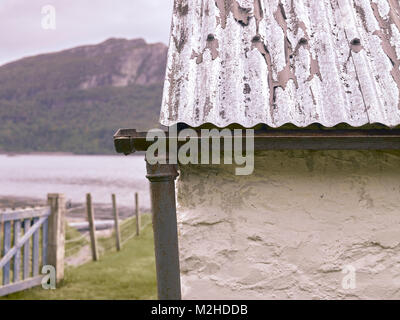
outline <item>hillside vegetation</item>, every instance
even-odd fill
[[[142,40],[110,39],[98,45],[80,47],[55,53],[26,58],[0,67],[0,151],[7,152],[70,152],[88,154],[106,154],[114,152],[112,137],[118,128],[127,127],[145,130],[158,126],[158,121],[166,63],[167,47],[162,44],[147,44]]]

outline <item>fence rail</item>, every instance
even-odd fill
[[[2,281],[0,287],[0,296],[6,295],[33,287],[41,284],[42,275],[39,274],[40,266],[44,266],[50,263],[55,267],[58,274],[63,274],[63,249],[60,250],[60,245],[64,246],[63,241],[59,241],[59,237],[64,237],[63,228],[63,208],[63,195],[52,194],[48,196],[49,206],[38,208],[7,210],[0,212],[0,240],[2,240],[2,253],[0,256],[0,268]]]
[[[91,194],[87,194],[86,210],[88,215],[89,231],[73,239],[65,240],[65,220],[66,205],[64,195],[60,194],[48,194],[48,206],[17,209],[6,209],[0,212],[0,297],[6,295],[31,288],[41,284],[43,276],[40,272],[45,265],[52,265],[55,269],[57,282],[64,278],[65,244],[78,242],[90,235],[90,242],[92,249],[92,257],[96,262],[99,258],[96,235],[96,223]],[[126,220],[135,219],[136,230],[130,225],[122,224],[119,218],[117,204],[116,195],[112,193],[112,202],[113,224],[116,240],[115,245],[117,250],[121,250],[124,244],[135,236],[139,236],[141,227],[139,211],[139,198],[136,192],[135,197],[135,208],[134,215]],[[68,250],[78,248],[82,245],[77,243],[76,247],[69,248]]]
[[[111,194],[112,212],[114,219],[113,228],[114,226],[114,232],[116,239],[115,246],[117,251],[120,251],[127,240],[139,235],[141,227],[139,211],[139,197],[138,193],[135,193],[135,209],[134,216],[130,218],[136,218],[136,232],[134,233],[126,239],[122,239],[120,227],[120,222],[117,205],[116,194]],[[86,206],[87,216],[89,228],[90,242],[92,253],[92,260],[97,262],[100,258],[98,243],[97,239],[96,232],[98,225],[96,222],[95,217],[94,208],[92,202],[92,196],[89,192],[86,196]],[[74,239],[73,239],[73,241],[79,241]]]
[[[40,248],[42,252],[41,264],[45,265],[47,260],[48,232],[48,217],[51,212],[49,207],[39,209],[8,211],[0,213],[0,220],[3,224],[3,254],[0,260],[0,267],[2,270],[2,287],[0,287],[0,296],[14,292],[27,285],[27,283],[38,283],[40,261],[39,256]],[[42,246],[40,247],[40,230],[42,238]],[[22,252],[22,271],[21,268],[21,249],[24,248]],[[11,283],[11,265],[13,266],[12,271],[13,277]],[[22,272],[22,280],[21,277],[21,270]]]

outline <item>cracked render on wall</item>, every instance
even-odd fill
[[[180,256],[183,299],[333,299],[400,299],[400,154],[396,152],[358,151],[270,151],[256,154],[255,170],[252,176],[234,176],[234,166],[181,166],[177,188]],[[356,269],[355,288],[346,289],[341,286],[345,275],[341,271],[349,265]]]

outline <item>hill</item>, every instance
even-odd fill
[[[79,47],[54,53],[40,55],[19,60],[0,67],[0,150],[7,152],[69,152],[91,154],[101,154],[114,153],[112,135],[118,128],[129,127],[144,130],[157,127],[160,107],[167,54],[167,47],[163,44],[148,44],[142,39],[129,40],[121,39],[110,39],[100,44]]]

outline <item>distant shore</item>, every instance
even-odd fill
[[[19,208],[35,206],[43,206],[46,204],[44,200],[26,197],[8,196],[0,196],[0,209],[11,208]]]
[[[44,200],[26,197],[4,196],[0,196],[0,211],[9,208],[15,209],[16,208],[23,208],[35,206],[46,206],[46,200]],[[87,216],[86,214],[85,203],[71,203],[71,207],[67,211],[67,216],[68,220],[85,220]],[[112,219],[113,217],[111,205],[105,204],[99,204],[93,203],[94,207],[95,215],[96,219],[105,220]],[[121,219],[124,219],[134,215],[134,208],[123,206],[119,206],[118,209],[119,215]],[[149,213],[149,210],[141,208],[140,210],[140,214]]]
[[[111,194],[116,194],[118,207],[126,206],[133,211],[135,192],[139,194],[139,203],[143,209],[151,207],[148,181],[146,177],[146,167],[143,155],[128,157],[121,155],[85,155],[42,153],[35,154],[24,154],[11,156],[5,155],[0,155],[0,202],[0,206],[8,208],[37,205],[45,205],[47,193],[64,193],[67,200],[71,200],[73,205],[83,205],[85,201],[85,195],[91,192],[95,206],[97,203],[99,213],[107,209],[101,209],[102,204],[111,206]]]
[[[31,155],[53,155],[68,156],[75,155],[77,154],[66,152],[8,152],[0,151],[0,155],[12,156]]]
[[[21,152],[12,152],[0,151],[0,155],[11,156],[9,157],[16,156],[30,155],[49,156],[119,156],[119,154],[118,153],[114,153],[94,154],[90,153],[86,154],[69,152]],[[141,156],[145,155],[145,153],[141,151],[140,152],[136,152],[131,156]]]

